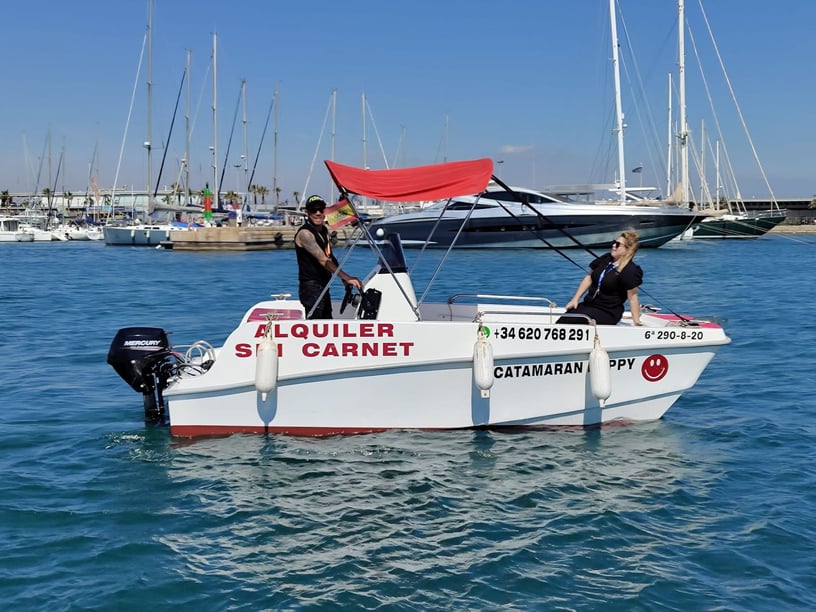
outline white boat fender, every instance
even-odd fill
[[[494,362],[492,346],[488,340],[485,332],[483,326],[479,327],[477,340],[474,346],[473,357],[473,366],[474,380],[476,385],[481,391],[482,397],[489,397],[489,391],[494,382]]]
[[[589,369],[591,389],[593,394],[599,401],[601,408],[605,406],[606,400],[611,396],[611,368],[608,354],[601,345],[599,337],[596,332],[594,343],[594,347],[590,353],[589,360]]]
[[[278,353],[276,343],[269,335],[265,335],[258,346],[256,360],[255,386],[257,391],[261,394],[261,400],[265,402],[269,393],[274,389],[277,383],[278,373]]]

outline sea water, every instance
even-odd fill
[[[640,252],[636,258],[646,273],[641,300],[672,312],[717,317],[734,341],[722,348],[698,381],[659,422],[591,430],[398,432],[320,439],[242,435],[189,442],[170,438],[166,429],[143,424],[142,400],[104,363],[111,339],[120,326],[147,325],[168,329],[177,345],[203,339],[220,345],[249,305],[280,291],[297,292],[294,252],[186,253],[88,243],[0,245],[3,262],[0,416],[0,600],[8,610],[260,610],[264,609],[527,610],[800,610],[816,608],[816,403],[813,398],[816,287],[811,273],[816,237],[773,236],[750,241],[688,242]],[[464,293],[538,294],[565,305],[578,285],[590,255],[570,250],[567,259],[549,250],[453,252],[437,275],[440,252],[407,251],[420,296],[432,277],[429,299]],[[367,249],[355,249],[343,267],[364,276],[373,264]],[[360,387],[360,403],[388,402]]]

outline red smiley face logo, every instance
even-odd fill
[[[662,379],[667,374],[669,366],[667,358],[664,355],[656,354],[646,358],[642,366],[642,374],[643,378],[650,382],[656,382]]]

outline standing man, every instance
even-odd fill
[[[339,268],[338,262],[332,252],[328,229],[325,224],[324,212],[326,207],[325,201],[318,195],[308,197],[305,206],[307,219],[295,235],[294,241],[298,265],[299,289],[299,299],[308,314],[317,301],[321,293],[328,285],[335,271],[345,285],[350,285],[362,291],[362,284],[359,278],[347,274]],[[332,313],[330,292],[327,290],[309,318],[316,319],[332,319]]]

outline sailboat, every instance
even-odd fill
[[[755,238],[763,235],[785,220],[787,212],[779,207],[766,179],[766,184],[771,194],[772,210],[748,212],[739,196],[734,201],[726,200],[726,208],[719,211],[720,196],[719,147],[717,153],[717,195],[714,205],[702,209],[707,215],[692,231],[692,238],[703,239]],[[678,0],[678,49],[679,63],[680,131],[678,138],[680,144],[681,182],[683,193],[682,202],[689,202],[688,187],[688,147],[690,142],[686,116],[685,83],[685,32],[686,24],[684,0]],[[732,90],[730,91],[756,160],[759,165],[758,159]],[[760,164],[761,175],[765,177]]]
[[[152,223],[147,220],[134,223],[118,223],[110,220],[103,226],[103,237],[106,245],[155,246],[167,241],[172,225],[165,223]],[[148,201],[146,215],[150,214],[155,208],[154,198],[151,194],[152,182],[152,50],[152,16],[153,0],[148,0],[148,16],[146,36],[148,53],[147,72],[147,138],[143,145],[147,151],[147,193]]]
[[[781,223],[786,219],[786,211],[782,209],[772,209],[767,211],[732,213],[728,213],[715,217],[709,217],[703,220],[693,231],[693,238],[697,239],[722,238],[756,238],[763,235]]]
[[[690,230],[703,219],[703,215],[684,206],[680,206],[637,198],[637,189],[626,187],[623,133],[624,127],[621,95],[615,0],[609,0],[609,7],[615,87],[616,126],[619,177],[614,189],[618,200],[614,203],[600,201],[578,202],[574,197],[594,192],[599,185],[553,186],[542,191],[491,183],[483,193],[463,195],[447,201],[441,201],[411,212],[397,214],[376,220],[371,226],[372,233],[400,233],[403,247],[434,248],[580,248],[602,248],[608,246],[625,229],[635,229],[639,234],[641,247],[659,247]]]
[[[716,192],[713,199],[715,206],[710,216],[706,217],[702,223],[694,229],[692,237],[701,239],[748,238],[755,238],[763,235],[785,220],[787,212],[778,208],[763,211],[747,212],[741,199],[730,201],[721,196],[720,161],[720,148],[717,142],[715,166],[716,170]],[[724,207],[718,206],[724,202]]]

